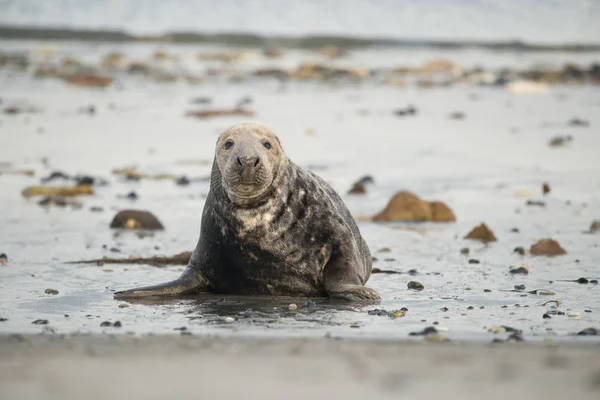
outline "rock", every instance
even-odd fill
[[[420,283],[416,281],[410,281],[407,285],[408,289],[417,290],[415,291],[420,291],[424,289],[424,286]]]
[[[125,195],[119,195],[118,198],[126,199],[135,201],[136,200],[138,199],[138,195],[134,192],[133,191]]]
[[[227,116],[237,116],[252,117],[256,114],[254,112],[247,109],[241,108],[237,108],[233,109],[211,110],[189,111],[186,114],[186,116],[190,116],[199,119],[208,119],[216,117]]]
[[[439,222],[453,222],[457,220],[453,212],[445,203],[437,201],[429,202],[432,212],[432,221]]]
[[[530,251],[532,255],[539,256],[557,256],[566,254],[566,251],[560,246],[558,242],[549,238],[540,240],[531,247]]]
[[[547,183],[543,183],[542,187],[542,191],[543,195],[546,195],[550,193],[551,189],[550,185]]]
[[[476,259],[469,259],[468,262],[470,264],[480,264],[480,261]]]
[[[516,285],[515,284],[514,289],[517,290],[521,291],[526,289],[526,286],[522,284],[518,285]]]
[[[115,321],[115,324],[114,322],[113,327],[119,328],[122,327],[122,323],[119,321]]]
[[[393,114],[400,117],[411,116],[415,116],[417,113],[417,109],[413,106],[412,105],[405,108],[402,108],[394,110]]]
[[[371,274],[376,274],[381,273],[386,274],[401,274],[401,272],[392,270],[386,270],[378,268],[372,268]]]
[[[513,251],[513,253],[518,253],[520,255],[524,255],[526,254],[526,250],[522,247],[516,247]]]
[[[269,47],[270,48],[265,48],[263,51],[263,56],[266,58],[274,59],[275,58],[280,58],[283,54],[282,50],[281,50],[277,48]]]
[[[113,82],[113,78],[109,76],[95,75],[78,74],[74,74],[65,78],[66,82],[69,84],[78,86],[100,88],[104,88],[110,86]]]
[[[466,248],[460,248],[460,253],[463,255],[469,255],[470,252],[469,248],[464,247]]]
[[[449,115],[449,119],[454,120],[461,120],[465,118],[465,114],[462,112],[454,112]]]
[[[545,207],[546,205],[547,204],[543,201],[527,200],[525,205],[528,206],[532,206]]]
[[[391,310],[393,311],[389,311],[387,314],[391,319],[395,319],[403,317],[406,315],[406,311],[402,310]]]
[[[319,53],[324,56],[331,59],[338,58],[342,57],[345,53],[342,49],[336,46],[325,46],[319,50]]]
[[[395,194],[388,203],[383,211],[378,214],[374,217],[374,221],[380,222],[385,221],[419,221],[452,222],[456,220],[452,211],[442,202],[427,202],[422,200],[412,193],[406,191],[402,191]]]
[[[92,206],[91,208],[90,206],[90,211],[93,212],[103,212],[104,210],[104,208],[96,206]]]
[[[6,254],[5,253],[1,253],[0,256],[0,265],[6,265],[8,262],[8,258]]]
[[[124,210],[117,213],[110,224],[110,228],[115,229],[135,229],[158,230],[162,230],[165,228],[158,219],[152,214],[150,212],[138,210]]]
[[[45,294],[56,295],[60,294],[59,293],[59,291],[55,289],[50,289],[50,288],[45,290]]]
[[[576,282],[580,284],[588,284],[589,282],[589,280],[583,277],[580,278],[575,281]]]
[[[177,185],[182,186],[187,186],[190,184],[190,180],[185,176],[182,176],[175,181]]]
[[[523,265],[520,267],[516,268],[512,268],[508,271],[512,274],[517,274],[528,275],[531,268],[531,267],[527,265]]]
[[[352,187],[349,191],[348,194],[363,194],[367,193],[366,185],[374,182],[373,178],[370,176],[364,176],[354,183]]]
[[[481,225],[474,227],[463,239],[479,240],[485,243],[497,241],[497,240],[493,232],[483,223],[479,224]]]
[[[61,186],[34,186],[28,187],[23,190],[22,194],[24,197],[41,196],[57,196],[72,197],[82,195],[92,195],[95,193],[91,187],[92,186],[84,185],[70,187],[68,186],[59,187]]]
[[[3,322],[8,321],[8,318],[0,317],[0,322]]]
[[[572,119],[568,121],[568,125],[574,127],[587,127],[590,125],[588,121],[578,118],[572,118]]]
[[[105,321],[101,322],[100,326],[103,327],[109,327],[113,326],[111,322],[109,321]]]
[[[546,93],[548,90],[548,84],[541,82],[529,81],[524,80],[520,81],[514,81],[509,83],[504,86],[506,91],[516,94],[523,94]]]
[[[507,326],[503,326],[505,325],[500,326],[492,325],[488,330],[488,332],[493,333],[503,333],[507,332],[510,333],[522,334],[522,331],[518,329]]]
[[[600,329],[599,329],[591,327],[589,328],[587,328],[577,333],[578,336],[596,336],[600,335]]]
[[[567,135],[569,136],[556,136],[551,139],[548,144],[551,147],[561,147],[570,142],[573,140],[573,136]]]
[[[409,336],[423,336],[430,335],[434,334],[434,335],[439,333],[437,329],[434,327],[427,327],[421,331],[415,332],[411,332],[410,331]]]
[[[293,311],[297,309],[297,305],[293,303],[292,303],[288,305],[288,309],[291,311]]]
[[[596,220],[594,221],[593,221],[589,229],[590,234],[591,233],[600,232],[600,220]]]
[[[37,319],[32,322],[32,324],[39,325],[46,325],[50,322],[48,320],[42,319]]]

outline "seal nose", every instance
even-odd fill
[[[257,168],[261,162],[260,157],[256,156],[252,157],[237,157],[237,163],[241,166],[245,168]]]

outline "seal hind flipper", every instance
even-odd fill
[[[177,296],[195,293],[201,290],[205,285],[202,279],[196,271],[188,267],[178,279],[161,284],[137,288],[116,292],[114,294],[114,299],[120,299],[135,298],[157,296]]]

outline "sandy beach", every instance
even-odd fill
[[[596,399],[600,390],[600,349],[597,345],[583,344],[564,346],[545,344],[528,345],[434,344],[415,342],[315,339],[224,339],[187,336],[160,336],[143,338],[97,335],[66,338],[42,336],[4,336],[0,337],[0,397],[8,399],[126,399],[193,398],[230,399],[243,397],[250,399],[303,399],[311,397],[362,399],[412,398],[485,399]]]

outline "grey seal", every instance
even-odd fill
[[[178,279],[166,283],[116,292],[113,297],[121,299],[155,296],[178,296],[200,292],[252,295],[303,296],[309,297],[326,296],[354,301],[376,301],[381,298],[375,290],[364,286],[371,274],[372,262],[370,251],[347,207],[333,188],[317,175],[300,167],[288,158],[278,137],[266,126],[257,122],[242,122],[229,127],[218,137],[211,175],[211,181],[202,216],[199,241],[185,270]]]

